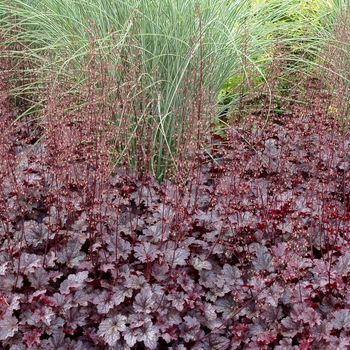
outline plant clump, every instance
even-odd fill
[[[85,349],[135,349],[141,346],[151,349],[237,349],[260,348],[291,349],[297,346],[312,349],[329,349],[349,345],[347,303],[349,270],[350,220],[349,155],[350,139],[336,120],[310,114],[282,120],[279,124],[254,121],[249,127],[228,129],[226,144],[204,154],[187,185],[177,185],[167,180],[159,184],[153,177],[138,177],[120,168],[115,168],[113,176],[103,177],[98,167],[76,161],[68,162],[62,173],[52,159],[53,145],[44,140],[33,147],[21,132],[14,132],[11,156],[7,148],[2,147],[1,197],[2,209],[1,225],[0,278],[2,307],[0,341],[4,349],[80,348]]]
[[[350,254],[350,148],[348,99],[339,98],[340,91],[348,95],[348,56],[343,55],[338,73],[332,55],[331,40],[323,40],[322,54],[312,57],[314,69],[298,72],[306,61],[293,65],[288,46],[277,41],[262,76],[256,77],[257,65],[248,60],[250,45],[239,53],[247,60],[241,75],[226,82],[227,101],[221,101],[219,122],[215,123],[216,112],[210,87],[205,81],[209,61],[205,44],[205,20],[198,6],[193,9],[200,36],[191,37],[189,69],[181,70],[181,82],[170,94],[179,104],[163,105],[168,82],[160,79],[150,60],[142,61],[142,50],[157,43],[143,32],[144,48],[137,50],[139,37],[132,35],[121,46],[113,47],[96,35],[96,23],[90,23],[84,54],[71,57],[51,48],[42,57],[35,41],[28,57],[21,44],[9,39],[8,33],[0,32],[0,130],[0,260],[0,347],[6,350],[37,349],[167,349],[171,350],[234,349],[347,349],[350,345],[350,306],[349,302]],[[336,23],[337,42],[345,39],[347,16]],[[134,11],[130,26],[135,24],[143,12]],[[79,28],[70,23],[73,35],[82,35]],[[146,63],[153,67],[147,75],[142,69]],[[64,65],[57,71],[57,53]],[[190,118],[166,119],[170,116],[186,116]],[[103,59],[114,55],[114,62]]]

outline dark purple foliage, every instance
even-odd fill
[[[348,138],[335,135],[336,122],[330,130],[327,120],[317,129],[324,132],[323,137],[316,137],[304,128],[305,118],[300,124],[296,118],[282,126],[271,124],[260,133],[257,128],[229,131],[224,156],[202,166],[203,176],[193,178],[185,188],[165,182],[159,184],[154,180],[146,182],[126,174],[117,174],[107,180],[104,191],[94,200],[104,212],[104,216],[95,216],[92,203],[87,206],[83,194],[76,190],[72,193],[60,191],[59,207],[42,185],[35,189],[40,203],[29,210],[26,202],[11,201],[10,183],[2,180],[3,206],[16,220],[2,222],[3,242],[0,254],[1,307],[0,336],[3,348],[14,349],[34,348],[135,349],[140,345],[146,348],[193,349],[298,348],[309,349],[347,347],[350,328],[349,280],[350,266],[349,169],[339,166],[345,164],[350,145]],[[23,172],[17,174],[17,185],[28,191]],[[203,197],[197,206],[189,203],[200,196],[190,189],[199,188]],[[27,145],[29,159],[26,166],[32,169],[37,165],[31,162],[31,146]],[[44,177],[46,167],[42,165],[36,171],[39,179]],[[123,195],[126,182],[132,189],[127,198]],[[74,208],[70,203],[74,198]]]

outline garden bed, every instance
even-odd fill
[[[50,150],[43,140],[34,146],[18,136],[12,150],[15,167],[2,178],[2,245],[0,251],[0,275],[2,315],[0,337],[4,349],[140,349],[346,349],[349,345],[350,312],[348,303],[350,263],[350,137],[344,133],[336,120],[310,114],[280,121],[279,125],[272,123],[255,123],[255,127],[228,129],[226,144],[219,146],[209,154],[204,152],[186,185],[176,185],[167,180],[160,184],[151,176],[140,178],[120,168],[115,170],[113,176],[103,180],[97,169],[85,162],[73,162],[63,173],[50,164]]]

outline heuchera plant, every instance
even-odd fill
[[[350,310],[349,297],[350,259],[349,170],[350,139],[340,132],[340,127],[335,120],[327,120],[316,114],[278,122],[228,130],[226,144],[212,148],[210,156],[204,156],[185,187],[165,181],[161,185],[151,177],[138,178],[118,168],[108,179],[98,175],[98,169],[81,162],[72,163],[69,176],[58,173],[50,155],[50,150],[45,140],[33,147],[20,129],[7,133],[1,144],[4,162],[1,167],[1,222],[0,279],[1,293],[0,344],[5,349],[267,349],[347,349],[350,344]],[[79,182],[77,178],[83,174],[89,181]]]

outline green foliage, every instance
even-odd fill
[[[348,9],[350,4],[348,0],[292,0],[284,2],[261,0],[250,0],[250,13],[254,18],[257,10],[266,19],[264,23],[266,27],[270,26],[275,27],[275,31],[267,32],[263,30],[261,40],[269,40],[271,44],[270,48],[260,55],[251,54],[241,58],[242,66],[240,74],[236,74],[228,79],[223,85],[218,97],[219,105],[221,110],[229,108],[231,113],[236,114],[235,110],[246,94],[261,93],[261,87],[266,88],[263,93],[271,96],[276,94],[282,96],[286,94],[292,85],[300,84],[301,77],[308,78],[315,70],[323,69],[324,60],[322,52],[331,40],[335,48],[346,47],[346,38],[340,39],[336,42],[332,39],[334,35],[334,27],[338,21],[344,17],[344,9]],[[271,71],[271,66],[279,66],[278,71],[274,76],[266,77],[266,70]],[[279,105],[272,109],[278,114],[282,112]],[[281,13],[281,16],[269,17],[268,13]],[[249,53],[249,45],[244,49]],[[338,69],[333,66],[332,71]]]

